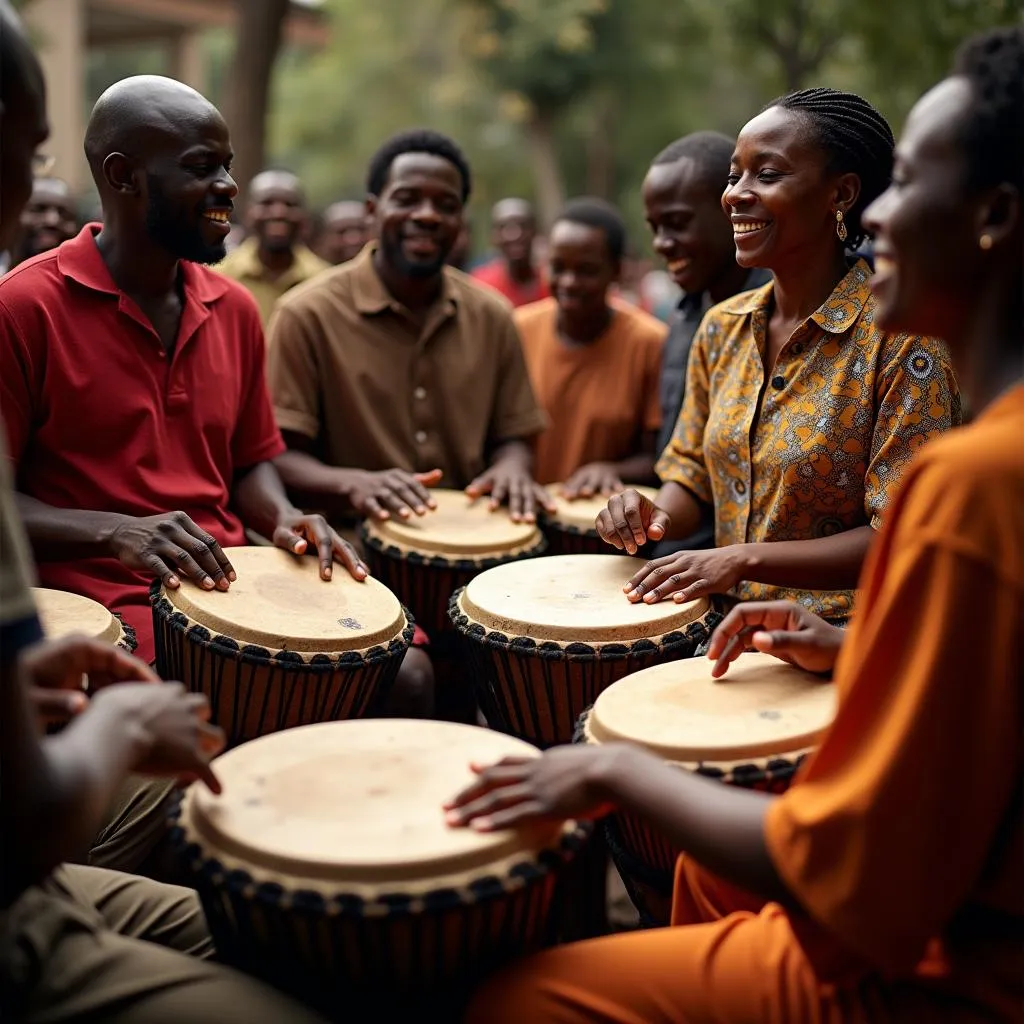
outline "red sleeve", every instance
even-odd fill
[[[41,377],[40,366],[44,364],[19,328],[15,316],[5,303],[0,302],[0,409],[6,430],[9,455],[15,465],[19,463],[31,437],[33,426],[38,417],[41,394]]]
[[[236,472],[274,458],[285,451],[285,445],[275,420],[267,386],[265,344],[262,326],[254,306],[242,316],[242,329],[245,341],[239,366],[248,368],[248,373],[242,375],[243,391],[240,397],[238,419],[232,441],[232,458]]]

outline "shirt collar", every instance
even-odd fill
[[[60,246],[57,253],[58,270],[66,277],[91,290],[113,296],[120,296],[124,294],[116,285],[100,253],[95,240],[102,226],[98,223],[89,223],[77,235]],[[225,295],[230,286],[226,279],[187,261],[180,261],[185,296],[204,304],[210,304]]]
[[[858,258],[824,303],[809,318],[825,331],[835,334],[842,334],[849,330],[860,316],[870,297],[869,279],[871,275],[870,268],[864,259]],[[766,308],[770,303],[774,282],[770,282],[752,291],[742,293],[722,303],[719,309],[724,312],[736,315],[747,315]]]
[[[327,267],[312,251],[302,244],[296,244],[293,248],[293,262],[285,271],[274,278],[268,278],[266,269],[259,257],[259,241],[251,236],[241,242],[234,251],[233,258],[239,277],[263,281],[287,288],[303,282]]]
[[[403,309],[401,303],[390,294],[377,272],[373,262],[373,257],[378,247],[377,243],[371,242],[352,260],[353,286],[353,297],[355,306],[360,313],[366,315],[378,314],[387,309]],[[442,290],[435,305],[443,304],[445,313],[452,315],[456,312],[457,302],[451,283],[449,268],[445,267],[442,272]]]

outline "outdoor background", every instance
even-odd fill
[[[639,248],[646,247],[637,190],[650,160],[663,145],[691,130],[710,128],[733,133],[770,98],[796,87],[819,84],[858,91],[882,109],[897,130],[914,99],[947,70],[958,42],[977,29],[1024,19],[1024,0],[321,0],[304,0],[328,26],[321,46],[300,48],[284,43],[281,28],[289,0],[238,0],[239,24],[207,32],[201,41],[207,91],[230,119],[240,185],[262,165],[285,166],[303,177],[315,208],[339,198],[361,198],[367,160],[386,135],[408,126],[428,125],[453,135],[470,155],[476,186],[470,209],[477,246],[486,245],[486,211],[493,200],[512,193],[533,198],[546,221],[565,196],[587,192],[617,201],[626,213]],[[81,104],[87,109],[106,86],[131,73],[168,71],[166,53],[142,42],[90,50]]]

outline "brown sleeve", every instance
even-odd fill
[[[530,438],[542,432],[547,425],[545,416],[537,401],[530,382],[520,338],[511,315],[504,313],[496,313],[495,336],[499,362],[499,378],[495,406],[492,413],[489,435],[493,444]]]
[[[321,391],[315,329],[303,312],[287,303],[279,303],[267,327],[267,380],[278,425],[282,431],[293,431],[315,440],[321,432]]]

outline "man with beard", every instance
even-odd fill
[[[250,184],[245,220],[249,235],[217,266],[218,270],[242,284],[256,299],[264,325],[268,322],[275,302],[292,287],[313,277],[330,266],[300,241],[307,222],[306,202],[302,185],[296,176],[287,171],[267,170],[257,175]]]
[[[527,200],[516,198],[506,198],[494,205],[492,212],[492,241],[499,254],[498,258],[473,271],[473,278],[501,293],[516,307],[528,304],[548,297],[550,293],[546,280],[534,262],[534,244],[536,237],[536,220],[533,208]]]
[[[682,407],[689,355],[698,326],[709,308],[739,292],[759,287],[771,279],[771,272],[758,268],[750,270],[737,266],[732,226],[720,204],[736,140],[717,132],[701,131],[676,140],[656,156],[643,183],[642,194],[646,218],[653,235],[654,249],[665,262],[669,273],[684,293],[669,322],[669,332],[662,354],[661,387],[662,424],[656,447],[659,454],[669,445]],[[713,526],[709,521],[687,540],[664,542],[654,547],[655,557],[684,549],[714,546]]]
[[[465,489],[472,496],[490,495],[492,507],[508,504],[512,519],[532,521],[551,498],[533,482],[529,440],[544,428],[544,418],[532,392],[516,330],[505,301],[445,264],[462,228],[464,205],[471,191],[470,168],[455,142],[432,131],[416,130],[393,137],[374,156],[368,174],[367,211],[376,240],[354,259],[293,290],[279,302],[269,328],[268,374],[278,421],[290,451],[276,463],[287,484],[348,515],[377,517],[426,515],[431,505],[430,484]]]
[[[29,201],[22,213],[20,237],[16,248],[14,263],[18,264],[30,258],[55,248],[74,236],[77,230],[77,219],[74,201],[70,187],[63,179],[52,177],[35,177]]]
[[[368,574],[354,551],[318,516],[305,515],[291,504],[271,460],[284,450],[265,386],[263,333],[254,301],[242,287],[202,265],[222,260],[235,186],[228,171],[232,156],[227,128],[217,110],[195,91],[170,79],[142,75],[110,87],[95,105],[84,146],[103,206],[103,225],[89,224],[72,241],[24,263],[0,281],[0,409],[6,424],[22,517],[36,557],[42,586],[84,594],[122,616],[137,633],[139,656],[149,662],[155,655],[148,587],[154,575],[175,589],[184,575],[206,589],[228,589],[236,576],[223,548],[243,544],[247,526],[297,555],[315,548],[325,582],[337,556],[357,580]],[[165,831],[159,805],[165,793],[148,784],[127,794],[92,862],[135,870],[153,854]]]
[[[355,258],[365,245],[369,238],[366,220],[366,211],[363,203],[355,200],[342,200],[332,204],[324,211],[313,247],[316,253],[322,260],[331,265],[339,265]]]

